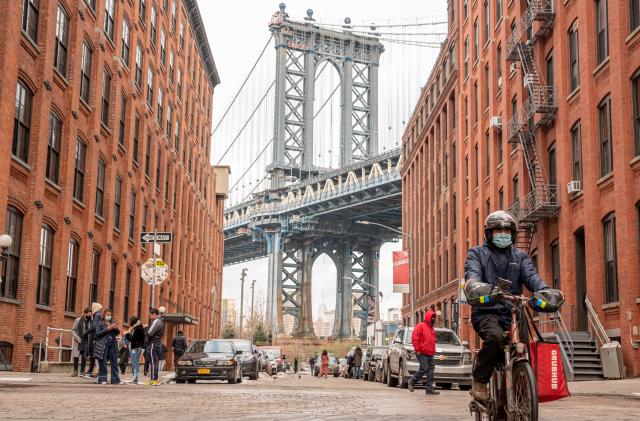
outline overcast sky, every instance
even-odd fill
[[[214,127],[236,92],[270,35],[267,24],[280,2],[267,0],[244,0],[226,1],[198,0],[208,37],[221,80],[214,93],[213,106]],[[401,55],[393,52],[393,46],[385,45],[386,50],[381,61],[380,91],[382,96],[394,94],[392,99],[381,98],[380,114],[381,124],[388,125],[389,134],[396,139],[402,131],[402,121],[408,120],[421,87],[425,83],[438,53],[438,48],[404,48]],[[446,20],[446,0],[398,0],[392,1],[370,0],[285,0],[290,18],[301,19],[306,15],[306,9],[312,9],[317,21],[337,23],[349,16],[354,24],[365,23],[411,22],[417,19]],[[233,297],[240,302],[240,271],[243,266],[249,268],[247,281],[257,280],[256,294],[265,296],[267,287],[267,267],[266,258],[257,261],[226,267],[223,272],[223,297]],[[313,311],[315,320],[318,307],[322,302],[330,309],[335,309],[336,269],[328,257],[322,255],[313,266]],[[383,295],[382,310],[401,306],[401,294],[392,294],[391,251],[400,249],[400,243],[384,245],[381,250],[380,275],[380,288]],[[396,54],[392,62],[409,77],[385,77],[385,54],[388,64],[391,54]],[[212,138],[212,163],[216,164],[227,139],[225,135]],[[235,175],[242,171],[243,162],[236,157],[229,162]],[[249,311],[250,293],[249,282],[245,285],[245,311]],[[386,101],[396,101],[398,105],[385,111]],[[398,123],[386,122],[385,118],[398,120]],[[273,55],[273,47],[269,46],[267,53]],[[437,29],[446,31],[446,27],[441,26]]]

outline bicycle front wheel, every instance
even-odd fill
[[[528,361],[520,361],[515,364],[512,371],[512,382],[514,402],[513,412],[509,416],[509,421],[538,421],[538,403],[537,388],[533,369]]]

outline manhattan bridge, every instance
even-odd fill
[[[301,21],[290,17],[283,3],[269,22],[270,37],[214,130],[223,147],[217,164],[232,163],[229,205],[224,214],[225,266],[267,257],[268,261],[268,283],[265,325],[274,330],[283,331],[283,314],[294,316],[293,336],[313,336],[312,299],[312,266],[319,255],[326,254],[336,266],[336,307],[333,338],[350,337],[352,319],[361,318],[359,337],[365,338],[371,296],[377,296],[379,252],[383,243],[400,240],[400,234],[376,225],[382,224],[399,230],[402,222],[400,169],[402,165],[401,142],[402,134],[433,62],[422,57],[425,49],[438,49],[446,33],[446,19],[417,19],[410,21],[354,25],[348,17],[341,23],[315,21],[311,9]]]

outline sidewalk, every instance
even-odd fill
[[[586,396],[607,397],[640,400],[640,378],[634,379],[613,380],[601,381],[569,382],[569,389],[572,396]]]
[[[71,377],[69,373],[42,373],[20,372],[0,372],[0,384],[14,384],[18,383],[39,384],[96,384],[96,379],[90,379],[79,376],[77,377]],[[172,370],[159,373],[159,383],[167,383],[174,374]],[[127,372],[124,376],[121,376],[121,380],[125,381],[131,378],[131,373]],[[149,380],[140,373],[140,381],[144,381]]]

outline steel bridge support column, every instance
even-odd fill
[[[309,170],[313,169],[313,133],[314,111],[314,98],[315,76],[316,67],[315,64],[315,59],[313,51],[313,36],[309,40],[309,51],[306,52],[304,60],[305,66],[305,71],[304,90],[305,94],[304,113],[305,126],[303,135],[304,143],[304,149],[302,163],[303,168]]]
[[[378,77],[379,63],[376,61],[369,66],[369,85],[370,89],[369,98],[369,122],[368,120],[369,128],[369,142],[367,150],[369,156],[375,156],[378,152]]]
[[[353,101],[352,91],[353,85],[353,60],[350,55],[344,58],[343,71],[341,89],[342,114],[341,119],[342,128],[341,133],[341,166],[351,163],[353,159],[353,132],[352,123]]]
[[[312,244],[309,242],[305,242],[302,259],[302,267],[300,291],[300,309],[296,332],[294,333],[298,336],[314,336],[312,308],[313,304],[312,295],[312,272],[313,260],[314,260]]]
[[[333,336],[338,339],[349,338],[351,335],[352,313],[352,292],[351,279],[352,275],[351,266],[351,245],[349,241],[346,241],[341,244],[339,251],[339,259],[340,263],[336,269],[337,277],[336,310],[334,324]]]
[[[267,234],[268,268],[268,278],[267,305],[265,318],[265,322],[268,329],[272,331],[280,331],[282,328],[282,304],[281,300],[282,294],[282,284],[281,280],[282,264],[281,241],[281,234],[278,230],[278,232]]]
[[[286,128],[285,117],[286,87],[286,55],[287,53],[286,44],[281,37],[276,37],[276,65],[274,127],[273,165],[284,165],[285,161],[285,132]],[[284,171],[275,168],[272,172],[271,180],[272,188],[278,188],[284,186]]]
[[[369,251],[369,283],[374,286],[371,290],[375,298],[375,307],[374,320],[380,320],[380,303],[379,274],[380,246],[381,245],[376,245],[371,247]]]

